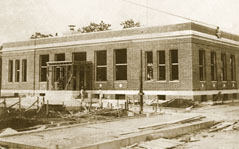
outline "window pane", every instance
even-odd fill
[[[157,95],[158,99],[161,100],[166,100],[166,96],[164,95]]]
[[[95,77],[97,77],[97,81],[106,81],[107,79],[106,80],[107,76],[107,71],[106,67],[99,67],[96,69],[97,73],[96,72],[97,76]]]
[[[211,66],[211,78],[214,82],[216,79],[216,75],[214,74],[216,74],[215,70],[215,66]]]
[[[204,71],[203,67],[199,67],[200,79],[200,81],[203,81],[204,79]]]
[[[119,49],[121,50],[116,50],[115,52],[116,60],[116,64],[122,64],[127,63],[127,50],[125,49]]]
[[[76,52],[78,53],[73,53],[73,60],[76,61],[86,61],[86,52]]]
[[[165,66],[159,66],[159,80],[166,80],[166,75]]]
[[[107,64],[106,51],[97,51],[96,54],[97,63],[98,67],[100,65],[106,65]]]
[[[216,64],[216,53],[215,52],[211,52],[211,64]]]
[[[125,65],[119,65],[121,66],[116,66],[116,80],[127,80],[127,66]]]
[[[55,61],[65,61],[65,54],[63,53],[59,54],[55,54]]]
[[[146,52],[146,54],[147,64],[152,63],[153,63],[153,52]]]
[[[20,62],[21,61],[17,60],[15,62],[15,82],[19,82],[20,76]]]
[[[47,62],[49,62],[49,55],[41,55],[40,58],[41,62],[41,66],[47,66]]]
[[[205,52],[203,50],[199,50],[199,65],[204,65],[205,56]]]
[[[150,52],[146,52],[146,80],[152,80],[153,78],[153,53],[151,50]]]
[[[41,76],[41,81],[47,81],[47,68],[41,68],[41,75],[40,78]]]
[[[200,81],[204,81],[206,77],[205,74],[206,76],[205,71],[205,51],[203,50],[199,50],[199,73]]]
[[[125,94],[116,94],[115,97],[115,99],[120,100],[122,99],[123,101],[125,98]]]
[[[172,76],[171,80],[178,80],[178,65],[172,65]]]
[[[213,81],[217,80],[217,76],[215,75],[217,75],[216,62],[216,53],[215,52],[211,52],[211,80]]]
[[[235,56],[233,55],[230,56],[231,68],[231,80],[235,80],[235,74],[236,70],[235,65]]]
[[[159,64],[165,64],[165,51],[160,51],[158,52],[159,56]]]
[[[153,67],[151,66],[147,66],[147,80],[152,80],[153,78]]]
[[[9,60],[9,64],[8,73],[8,80],[9,82],[13,82],[13,61],[11,60]]]
[[[171,63],[178,63],[178,50],[171,50]]]
[[[42,82],[47,81],[47,70],[46,65],[47,67],[47,62],[49,62],[49,55],[40,55],[40,81]]]
[[[27,60],[22,60],[22,81],[25,82],[27,81]]]
[[[227,74],[226,61],[226,54],[224,53],[221,54],[222,68],[222,72],[221,77],[222,75],[222,80],[225,81],[227,80]]]

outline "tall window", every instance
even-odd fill
[[[15,60],[15,82],[19,82],[20,80],[20,60]]]
[[[40,55],[40,82],[43,82],[47,81],[47,62],[49,62],[49,55]]]
[[[105,51],[97,51],[96,54],[96,81],[106,81],[107,79],[107,52]]]
[[[86,52],[76,52],[78,53],[73,53],[73,61],[86,61]]]
[[[216,52],[212,51],[211,54],[211,79],[212,81],[216,81],[217,79],[217,73],[216,58]]]
[[[206,76],[205,61],[205,51],[203,50],[199,50],[199,75],[200,81],[202,81],[206,80]]]
[[[179,74],[178,61],[178,50],[170,50],[170,66],[171,64],[170,70],[171,74],[170,72],[170,79],[171,81],[176,80],[180,79],[179,78]]]
[[[115,50],[115,60],[116,58],[115,62],[116,76],[116,80],[127,80],[127,50],[125,49],[117,49],[119,50]]]
[[[230,55],[230,59],[231,73],[231,80],[235,81],[236,79],[236,72],[235,59],[235,55]]]
[[[22,82],[26,82],[27,80],[27,60],[25,59],[23,60],[22,61]]]
[[[222,70],[220,71],[222,71],[221,75],[222,79],[222,81],[226,81],[227,79],[227,67],[226,58],[226,54],[224,53],[221,54]]]
[[[158,80],[166,80],[166,70],[165,55],[165,51],[159,51],[158,54]]]
[[[146,80],[152,80],[153,78],[153,53],[154,52],[150,51],[145,53],[146,55]]]
[[[13,60],[9,60],[8,69],[8,82],[13,82]]]

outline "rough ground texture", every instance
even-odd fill
[[[239,143],[238,139],[239,135],[239,130],[237,129],[232,130],[229,126],[228,129],[225,129],[219,130],[215,132],[209,132],[209,130],[204,130],[195,134],[186,135],[179,138],[177,139],[187,142],[182,146],[176,148],[178,149],[183,149],[187,148],[198,149],[205,149],[203,148],[210,149],[238,149],[239,147]],[[192,109],[191,113],[195,113],[207,116],[209,118],[217,121],[221,121],[225,123],[238,123],[239,121],[239,104],[238,102],[236,103],[231,103],[219,105],[211,106],[207,106],[195,109]]]
[[[174,120],[187,118],[193,116],[190,114],[165,114],[163,115],[159,115],[147,117],[141,117],[130,119],[122,119],[119,121],[115,121],[102,123],[92,124],[70,127],[62,129],[57,129],[49,131],[44,131],[35,133],[31,133],[27,134],[1,138],[1,140],[12,141],[12,142],[21,143],[40,146],[45,147],[53,147],[58,144],[62,148],[71,148],[83,146],[94,143],[112,139],[117,138],[122,136],[122,134],[126,134],[133,131],[138,131],[138,127],[144,126],[157,123],[162,123]]]

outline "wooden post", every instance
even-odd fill
[[[49,101],[47,99],[46,110],[46,115],[48,115],[48,109]]]
[[[21,96],[19,96],[19,111],[21,111]]]
[[[89,99],[90,97],[90,102],[89,111],[91,111],[92,103],[92,93],[88,93]]]
[[[7,108],[6,101],[5,97],[3,103],[4,104],[4,108]]]
[[[113,109],[113,106],[111,102],[110,105],[110,109]]]
[[[144,96],[143,89],[143,73],[142,75],[143,71],[143,69],[142,71],[143,67],[142,60],[143,62],[142,57],[142,50],[140,50],[140,72],[139,76],[140,84],[139,90],[140,102],[140,109],[139,113],[142,114],[143,114],[143,94]]]
[[[45,105],[45,99],[43,95],[43,105]]]
[[[39,108],[39,96],[37,96],[37,111]]]
[[[159,107],[159,101],[158,103],[159,99],[157,99],[157,109],[156,113],[158,111]],[[159,109],[159,111],[160,111],[160,110]]]

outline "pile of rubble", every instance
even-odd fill
[[[107,120],[113,120],[116,118],[128,117],[128,110],[122,109],[93,109],[90,111],[85,110],[81,108],[77,110],[72,111],[68,110],[65,108],[57,106],[56,106],[52,108],[49,107],[47,114],[45,113],[44,106],[41,111],[37,112],[37,109],[31,109],[27,111],[21,110],[23,111],[19,111],[16,109],[9,109],[0,115],[0,135],[5,134],[27,131],[43,129],[62,126],[82,123],[86,123]]]

